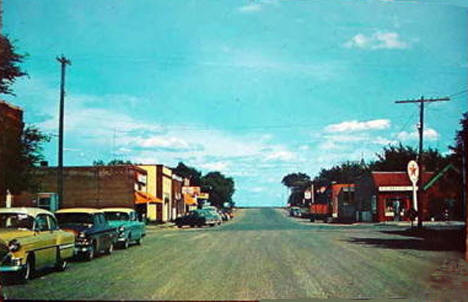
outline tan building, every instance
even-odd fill
[[[176,218],[173,212],[172,199],[173,192],[172,191],[172,170],[164,165],[152,164],[147,164],[143,165],[139,165],[138,167],[145,170],[147,174],[148,193],[162,201],[147,209],[148,211],[148,217],[150,221],[167,222]]]
[[[147,205],[157,202],[156,198],[147,193],[147,175],[145,170],[131,165],[121,165],[117,166],[96,166],[64,167],[64,191],[63,202],[59,208],[84,207],[100,208],[111,207],[127,207],[137,209],[140,214],[145,214]],[[57,167],[40,167],[35,171],[35,176],[40,184],[39,192],[24,192],[20,195],[15,197],[13,206],[35,206],[34,201],[36,194],[40,192],[57,192]]]
[[[11,160],[12,156],[17,155],[21,134],[24,126],[23,119],[23,112],[20,108],[0,100],[0,205],[3,206],[5,205],[6,190],[12,188],[7,188],[6,175],[6,162]]]

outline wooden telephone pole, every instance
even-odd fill
[[[58,155],[57,191],[58,197],[58,208],[60,209],[63,202],[63,141],[64,116],[64,108],[65,86],[65,75],[66,65],[71,65],[71,61],[63,56],[57,57],[57,61],[61,64],[61,73],[60,96],[59,124],[59,132]]]
[[[417,160],[418,165],[420,168],[420,178],[418,182],[418,196],[417,201],[418,211],[418,228],[422,228],[423,211],[422,206],[422,189],[424,173],[424,169],[422,160],[423,148],[423,142],[424,120],[424,104],[431,102],[450,101],[450,97],[431,99],[426,99],[425,100],[423,96],[419,99],[415,100],[401,100],[394,102],[399,104],[404,103],[419,103],[420,109],[420,119],[418,127],[419,133],[419,148]]]

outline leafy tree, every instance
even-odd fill
[[[9,87],[15,82],[16,78],[28,75],[19,68],[18,64],[22,62],[25,56],[17,53],[16,52],[15,48],[11,43],[7,37],[0,35],[0,94],[7,94],[14,95],[13,91]]]
[[[464,138],[467,134],[468,130],[468,112],[465,112],[462,117],[462,118],[459,123],[461,127],[461,129],[456,132],[454,146],[453,146],[448,147],[451,149],[453,153],[450,157],[450,161],[459,169],[461,170],[462,168],[463,147],[464,143]],[[465,152],[468,152],[468,146],[465,146]]]
[[[359,162],[355,161],[347,161],[333,167],[329,169],[323,169],[320,171],[318,176],[314,178],[314,183],[318,185],[327,185],[333,182],[342,183],[355,183],[356,179],[368,172],[369,168],[363,160]]]
[[[107,166],[126,165],[136,165],[136,163],[134,163],[129,160],[127,160],[113,159],[107,163]],[[93,166],[104,166],[106,165],[104,161],[102,160],[96,160],[94,161],[93,162]]]
[[[37,190],[38,184],[33,176],[34,167],[38,165],[44,158],[42,152],[42,144],[50,141],[50,137],[42,133],[40,130],[33,126],[27,126],[22,132],[19,140],[13,135],[6,136],[8,148],[7,151],[4,155],[6,160],[4,165],[6,180],[6,186],[13,194],[17,194],[25,190]]]
[[[193,186],[199,186],[201,185],[201,181],[200,181],[202,174],[201,172],[192,167],[186,166],[183,162],[179,162],[177,166],[177,167],[172,169],[174,173],[182,177],[190,179],[190,184]]]
[[[409,146],[404,146],[400,143],[397,145],[389,145],[383,148],[383,153],[377,153],[377,160],[370,165],[371,170],[384,171],[405,171],[408,163],[411,160],[416,160],[418,153],[416,149]],[[425,167],[425,171],[436,171],[443,168],[449,161],[436,149],[430,148],[423,151],[421,160]]]
[[[299,173],[291,173],[283,177],[282,181],[282,184],[291,189],[305,188],[309,185],[311,180],[309,175],[306,174],[301,172],[297,172]]]
[[[209,172],[200,179],[202,186],[209,188],[209,200],[210,204],[219,208],[223,207],[224,203],[228,203],[233,205],[232,195],[233,195],[235,191],[234,180],[230,177],[225,177],[222,173],[218,172]]]

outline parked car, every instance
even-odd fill
[[[21,281],[25,281],[31,278],[35,271],[47,267],[54,267],[61,272],[67,267],[67,259],[74,255],[75,237],[67,232],[59,229],[56,218],[53,213],[43,209],[37,208],[14,208],[0,208],[0,273],[12,273]]]
[[[206,206],[201,209],[201,211],[206,211],[208,214],[213,216],[216,221],[216,224],[220,225],[221,224],[223,220],[217,208],[213,206]]]
[[[89,261],[93,259],[99,253],[111,254],[117,239],[118,235],[116,228],[111,226],[106,219],[103,211],[91,208],[70,208],[56,211],[55,213],[60,227],[65,230],[75,235],[76,239],[75,251],[77,255],[82,256]]]
[[[138,220],[136,210],[129,208],[105,208],[101,210],[103,211],[108,222],[110,226],[116,228],[118,232],[117,242],[120,246],[120,247],[125,249],[129,247],[130,242],[134,242],[138,245],[140,245],[142,239],[145,235],[145,223]]]
[[[290,216],[297,217],[299,217],[301,214],[301,209],[298,207],[291,207],[290,210]]]
[[[200,227],[207,225],[214,226],[217,222],[216,218],[211,214],[207,211],[203,210],[193,210],[181,217],[179,217],[175,220],[175,224],[180,228],[187,225],[191,227],[197,226]]]

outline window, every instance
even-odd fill
[[[48,221],[50,229],[51,230],[57,230],[58,228],[58,226],[55,218],[49,215],[46,217],[48,217]]]
[[[41,214],[36,217],[36,225],[35,230],[40,231],[45,231],[49,230],[49,227],[47,217],[48,215]]]

